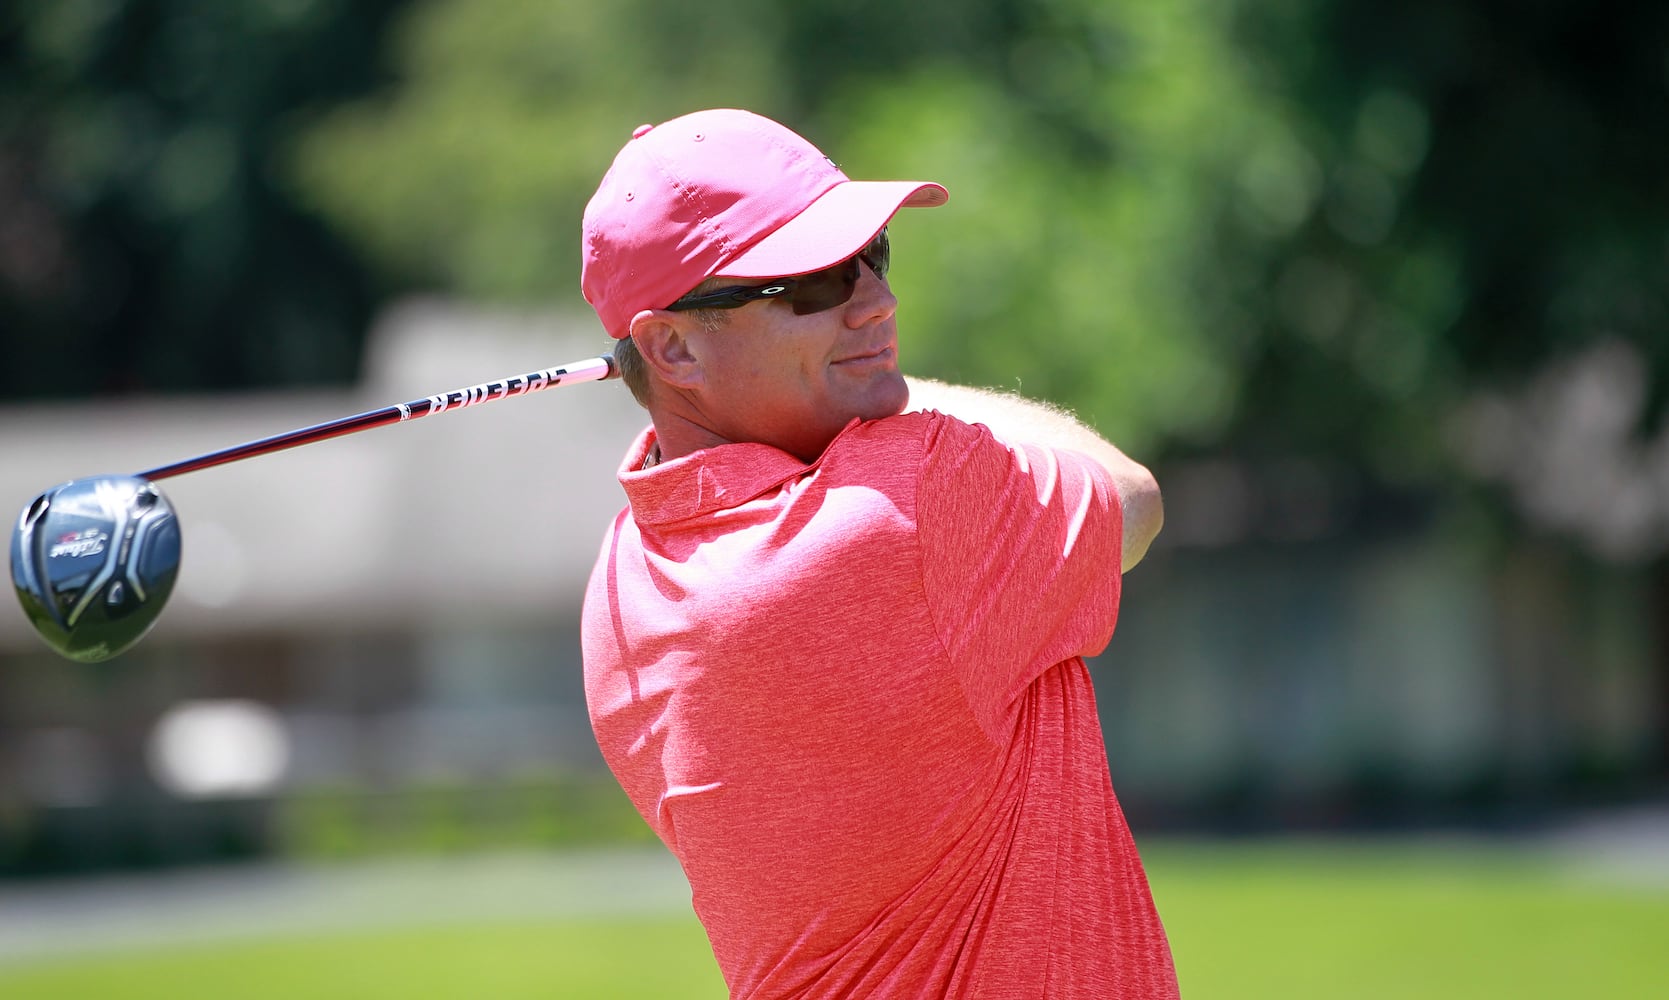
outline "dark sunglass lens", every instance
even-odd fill
[[[874,270],[878,277],[885,278],[890,264],[890,241],[884,228],[859,255]]]
[[[832,267],[798,278],[792,298],[793,312],[798,315],[809,315],[839,306],[850,300],[859,278],[857,258],[853,258]]]
[[[850,301],[861,275],[859,261],[867,263],[877,276],[884,279],[890,264],[890,244],[884,228],[869,244],[851,258],[832,267],[797,278],[791,300],[794,313],[798,315],[808,315],[836,307]]]

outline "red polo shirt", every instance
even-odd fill
[[[734,997],[1176,997],[1170,952],[1126,823],[1114,795],[1085,657],[1105,648],[1118,615],[1121,520],[1114,488],[1103,468],[1076,452],[1005,446],[982,427],[930,412],[851,424],[811,466],[760,443],[714,447],[642,470],[654,432],[637,440],[619,473],[630,503],[609,529],[587,592],[582,627],[586,690],[594,731],[607,762],[640,812],[682,863],[719,965]]]

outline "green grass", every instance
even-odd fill
[[[1155,895],[1169,930],[1183,988],[1188,1000],[1280,998],[1473,998],[1656,997],[1669,979],[1669,889],[1579,882],[1519,855],[1483,851],[1311,846],[1245,847],[1168,844],[1146,851]],[[317,938],[285,938],[190,949],[84,957],[0,968],[0,996],[10,1000],[62,1000],[88,998],[424,998],[642,997],[663,1000],[725,996],[702,931],[690,916],[655,917],[369,932]]]
[[[359,933],[320,938],[280,939],[132,955],[115,955],[0,970],[0,996],[12,1000],[195,1000],[294,1000],[298,998],[339,998],[355,1000],[573,998],[722,998],[727,994],[701,928],[692,916],[578,921]]]
[[[1172,847],[1154,850],[1148,858],[1155,897],[1165,920],[1185,997],[1200,998],[1479,998],[1658,997],[1669,981],[1669,893],[1660,878],[1655,889],[1580,882],[1520,855],[1477,849],[1422,850],[1288,845],[1277,848]]]

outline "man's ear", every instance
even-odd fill
[[[634,316],[630,325],[630,335],[647,365],[659,381],[676,388],[691,389],[703,384],[703,372],[697,349],[691,339],[694,327],[689,317],[669,310],[644,310]]]

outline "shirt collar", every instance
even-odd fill
[[[642,465],[657,441],[652,425],[640,434],[628,450],[617,474],[631,507],[633,519],[641,526],[666,524],[728,508],[734,508],[814,469],[822,460],[808,464],[775,447],[753,442],[731,443],[703,449],[675,459],[664,459],[646,470]],[[859,422],[855,419],[840,432],[844,434]]]

